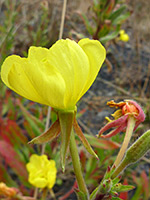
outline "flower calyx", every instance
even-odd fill
[[[69,146],[71,133],[73,129],[75,129],[74,130],[84,146],[89,153],[94,156],[98,159],[98,157],[88,142],[83,133],[76,119],[76,107],[75,110],[57,110],[57,114],[58,118],[51,126],[48,130],[39,136],[33,139],[28,143],[31,144],[42,144],[50,141],[56,138],[60,135],[61,137],[61,146],[60,150],[61,156],[61,162],[63,173],[65,170],[65,163]]]

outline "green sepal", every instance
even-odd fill
[[[65,164],[67,152],[70,140],[71,130],[72,132],[72,128],[74,116],[75,111],[74,113],[74,111],[64,112],[66,111],[62,112],[64,111],[58,111],[59,121],[60,119],[61,135],[61,152],[60,150],[61,156],[61,162],[63,173],[65,170]]]
[[[147,151],[150,150],[150,130],[149,130],[146,132],[131,145],[127,151],[124,157],[124,158],[118,167],[116,168],[111,177],[113,179],[119,175],[126,167],[136,162],[143,156],[144,156]]]
[[[76,194],[78,200],[87,200],[90,199],[86,196],[88,195],[84,193],[83,192],[78,190],[78,189],[75,188],[74,190]]]
[[[136,140],[127,151],[125,158],[125,160],[128,160],[128,164],[137,162],[142,156],[144,156],[147,151],[150,150],[150,130],[148,130],[148,131],[144,133],[141,137]]]
[[[95,159],[99,159],[97,155],[93,150],[88,141],[85,137],[80,127],[79,126],[77,121],[76,118],[74,118],[73,125],[75,131],[81,141],[85,148],[89,153],[95,157],[97,158]]]
[[[93,192],[92,192],[90,196],[90,200],[93,200],[95,198],[99,188],[99,186],[95,188]]]
[[[117,177],[112,180],[113,184],[114,185],[115,185],[120,181],[121,177],[122,176],[118,177]]]
[[[34,138],[35,139],[33,139],[27,144],[42,144],[50,141],[58,136],[60,132],[60,125],[59,120],[56,120],[48,130],[39,136]]]

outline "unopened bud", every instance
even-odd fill
[[[145,155],[148,150],[150,150],[150,130],[149,130],[146,132],[135,142],[131,146],[127,151],[125,156],[123,160],[118,167],[114,172],[112,176],[112,178],[114,178],[120,174],[120,172],[121,172],[129,165],[138,161],[141,157]]]
[[[127,160],[128,164],[134,163],[138,161],[142,156],[144,156],[147,151],[150,150],[150,130],[149,130],[143,134],[132,146],[128,149],[125,157],[125,160]]]

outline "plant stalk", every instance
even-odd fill
[[[70,141],[70,152],[72,160],[72,164],[73,164],[74,171],[77,181],[79,189],[85,196],[87,200],[89,199],[89,195],[84,179],[82,173],[80,161],[77,147],[74,134],[74,133],[73,129],[71,134]]]
[[[114,163],[113,166],[117,167],[120,163],[125,153],[131,138],[135,125],[135,123],[136,121],[134,117],[129,117],[127,124],[127,127],[124,140],[120,150]]]

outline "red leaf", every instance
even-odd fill
[[[75,180],[73,187],[69,190],[71,191],[69,191],[63,196],[58,199],[60,200],[64,200],[68,198],[74,191],[75,188],[77,188],[77,182]]]
[[[127,200],[128,198],[128,192],[121,192],[119,196],[119,198],[121,198],[123,200]],[[124,179],[123,185],[128,185],[127,179]]]
[[[16,173],[17,174],[22,177],[26,180],[27,180],[28,174],[25,166],[24,163],[20,160],[18,155],[10,144],[5,141],[0,141],[0,153],[1,155],[4,159],[8,166],[9,165]]]
[[[149,195],[149,181],[148,177],[145,172],[146,171],[142,171],[141,176],[143,184],[142,183],[144,194],[145,192],[146,199],[148,199]]]

